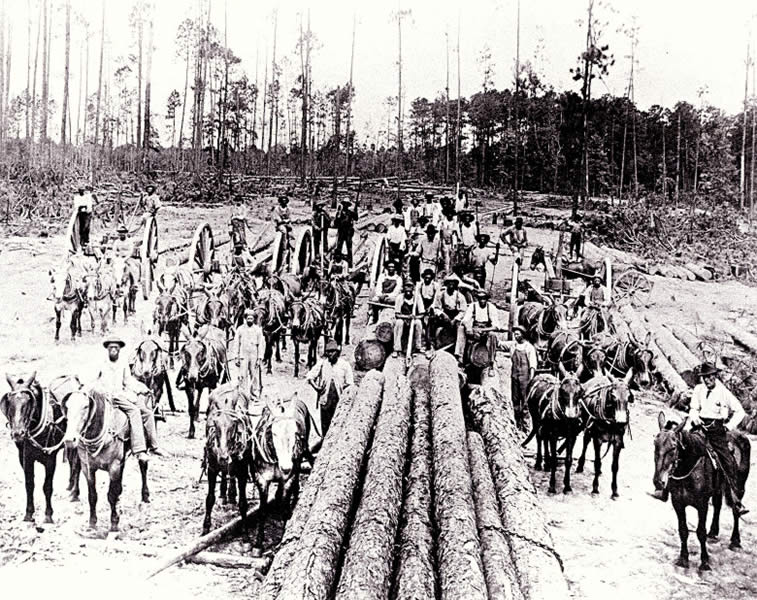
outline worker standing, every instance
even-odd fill
[[[338,211],[334,219],[334,225],[337,230],[336,252],[344,252],[343,247],[346,249],[346,256],[349,266],[352,267],[353,263],[353,242],[355,223],[358,217],[357,210],[353,205],[353,201],[347,198],[342,200]]]
[[[78,245],[80,251],[88,246],[90,241],[90,232],[91,220],[93,212],[93,195],[83,187],[79,187],[73,198],[73,208],[77,215],[79,236]]]
[[[526,402],[528,387],[535,374],[538,362],[535,348],[525,337],[525,329],[517,324],[513,329],[513,341],[503,343],[502,346],[512,351],[511,362],[512,367],[511,374],[511,395],[516,419],[523,417],[527,409]]]
[[[354,376],[350,364],[344,359],[340,357],[341,350],[334,340],[329,340],[326,345],[323,358],[307,373],[306,380],[317,393],[316,407],[320,410],[321,420],[321,438],[325,437],[330,426],[337,404],[354,384]]]
[[[238,385],[256,399],[258,398],[262,385],[260,377],[262,356],[265,343],[262,328],[255,321],[253,310],[248,308],[244,313],[244,323],[237,327],[234,338],[232,342],[234,350],[232,354],[237,371]]]
[[[475,237],[479,245],[471,251],[471,264],[473,277],[481,288],[485,287],[487,275],[486,271],[486,267],[488,263],[495,265],[498,259],[497,253],[491,250],[488,246],[490,239],[489,234],[480,234]]]

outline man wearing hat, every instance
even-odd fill
[[[428,222],[434,224],[434,226],[438,228],[439,222],[441,216],[440,205],[434,202],[434,194],[431,192],[425,192],[425,203],[421,208],[421,216],[426,218]]]
[[[231,343],[230,354],[237,371],[238,386],[250,393],[253,398],[258,398],[262,383],[260,377],[262,359],[265,341],[262,329],[255,321],[255,316],[252,309],[248,308],[244,311],[244,322],[236,328],[234,337]]]
[[[125,224],[120,223],[117,228],[118,239],[114,241],[113,250],[115,256],[127,260],[131,258],[134,247],[134,242],[127,237],[129,232]]]
[[[326,203],[316,199],[313,204],[313,211],[312,215],[311,228],[313,243],[315,257],[319,258],[323,252],[324,255],[328,250],[328,231],[330,224],[330,220],[328,215],[324,209]]]
[[[458,264],[463,265],[468,268],[470,264],[472,251],[476,244],[476,237],[478,234],[478,229],[472,211],[466,210],[459,213],[459,224],[457,233],[459,241],[458,248]]]
[[[724,473],[734,507],[741,516],[749,511],[743,507],[740,500],[744,492],[738,481],[737,466],[728,444],[727,432],[735,430],[745,416],[745,412],[740,402],[718,379],[719,369],[711,362],[705,362],[698,368],[702,382],[694,387],[689,410],[689,423],[691,427],[700,427],[704,433],[707,443],[715,454],[720,467]]]
[[[289,198],[285,195],[278,196],[278,206],[275,206],[272,210],[272,217],[276,230],[287,235],[291,229],[291,213],[288,206],[289,202]]]
[[[578,260],[582,258],[582,245],[583,229],[582,218],[580,214],[576,213],[568,220],[566,220],[564,224],[570,232],[569,251],[571,260],[575,254],[575,259]]]
[[[421,214],[421,209],[419,205],[419,198],[416,196],[412,196],[411,203],[405,210],[404,215],[404,225],[406,230],[410,231],[412,227],[417,227]]]
[[[385,271],[381,274],[377,280],[373,296],[371,302],[392,305],[393,305],[397,297],[401,293],[403,285],[402,277],[398,274],[396,265],[392,260],[385,264]],[[372,306],[373,323],[377,322],[380,308],[377,306]]]
[[[478,244],[471,252],[471,265],[473,277],[481,288],[485,287],[487,275],[486,268],[487,263],[496,264],[498,259],[498,246],[495,252],[487,247],[491,237],[487,234],[480,234],[476,236]]]
[[[446,210],[442,214],[439,224],[439,231],[441,255],[441,270],[448,272],[452,267],[452,259],[455,246],[457,242],[457,234],[458,226],[454,211],[450,210]]]
[[[403,335],[407,332],[407,344],[411,345],[412,352],[420,352],[422,330],[421,317],[425,311],[419,295],[415,293],[415,287],[412,282],[406,281],[403,286],[403,293],[396,298],[395,303],[394,346],[394,356],[399,356],[403,349]]]
[[[121,410],[126,414],[130,427],[131,450],[140,462],[147,462],[147,449],[160,456],[166,455],[158,446],[153,409],[147,406],[142,396],[149,393],[146,387],[132,379],[128,364],[121,358],[120,353],[126,344],[118,337],[109,337],[103,341],[103,346],[108,352],[108,360],[104,362],[92,387],[109,398],[115,408]]]
[[[385,237],[388,248],[388,259],[395,262],[400,271],[404,262],[404,258],[407,247],[407,235],[405,229],[402,224],[403,220],[402,216],[398,214],[393,214],[391,218],[391,224],[388,228]]]
[[[325,437],[331,423],[338,401],[348,392],[354,383],[354,376],[350,364],[344,359],[340,357],[341,349],[334,340],[330,340],[325,344],[324,357],[320,359],[306,375],[306,380],[317,393],[316,407],[320,410],[321,419],[321,439]]]
[[[514,225],[503,230],[500,236],[501,241],[509,246],[510,250],[515,256],[516,263],[520,266],[523,260],[523,254],[525,249],[528,245],[528,239],[526,231],[523,227],[523,218],[519,216],[515,219]]]
[[[147,196],[143,199],[143,204],[145,208],[145,217],[150,216],[155,216],[162,206],[159,195],[156,194],[156,187],[149,183],[146,187]]]
[[[416,247],[415,252],[419,259],[419,269],[422,273],[429,269],[436,273],[438,265],[441,245],[439,237],[437,235],[437,227],[432,223],[428,223],[426,227],[426,234],[418,243]]]
[[[85,192],[85,187],[80,186],[73,198],[73,208],[77,215],[79,236],[78,244],[81,250],[89,245],[91,219],[93,212],[93,198],[90,192]]]
[[[334,219],[334,224],[337,231],[337,236],[336,249],[341,252],[343,248],[346,248],[346,256],[348,264],[351,268],[353,261],[352,247],[354,234],[354,227],[358,217],[357,211],[352,202],[349,198],[345,198],[341,202]]]
[[[447,323],[451,322],[457,324],[461,321],[467,309],[467,302],[464,295],[459,290],[459,278],[453,275],[449,275],[443,280],[444,291],[437,294],[433,307],[434,316],[439,321]]]
[[[333,259],[331,262],[329,269],[329,278],[344,279],[349,275],[349,265],[343,253],[338,250],[335,250]]]
[[[607,314],[607,309],[611,304],[609,293],[606,287],[602,285],[602,278],[598,275],[594,275],[591,282],[574,304],[573,309],[574,318],[579,307],[584,307],[584,312],[582,316],[582,320],[586,317],[588,310],[597,310],[606,324],[609,318]],[[586,329],[587,336],[589,331]]]
[[[538,363],[536,349],[525,337],[525,330],[521,325],[517,325],[512,328],[513,336],[513,341],[502,343],[502,347],[511,350],[511,395],[516,416],[521,417],[525,415],[527,409],[526,398],[529,384],[535,374]]]
[[[501,324],[497,308],[489,302],[490,294],[485,290],[481,289],[476,292],[476,301],[469,305],[458,329],[457,341],[455,349],[455,355],[462,364],[468,338],[473,341],[484,340],[488,349],[489,361],[488,367],[490,376],[494,374],[493,366],[496,353],[497,341],[495,333],[502,330]]]
[[[421,281],[416,284],[416,294],[419,296],[425,316],[422,319],[424,343],[427,349],[431,347],[431,328],[430,326],[433,314],[433,306],[437,296],[440,292],[438,283],[435,279],[435,271],[431,268],[427,268],[422,272]]]

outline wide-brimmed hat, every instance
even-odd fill
[[[525,328],[519,325],[516,325],[512,327],[512,332],[518,331],[524,334],[524,336],[526,332]]]
[[[334,351],[339,351],[339,347],[337,343],[333,340],[329,340],[326,344],[324,351],[326,353]]]
[[[716,375],[720,373],[721,370],[714,364],[710,362],[706,361],[699,366],[698,371],[700,376]]]
[[[325,206],[326,202],[320,200],[315,202],[314,201],[313,207],[316,208],[322,208]]]
[[[393,216],[392,214],[391,220],[392,222],[397,221],[402,221],[404,220],[403,216],[398,214],[394,214]]]
[[[244,312],[244,317],[253,316],[253,318],[255,314],[253,309],[249,308],[246,308]]]
[[[490,297],[490,293],[486,290],[482,288],[482,289],[477,290],[475,293],[475,297],[478,298],[484,298],[489,299]]]
[[[424,277],[427,275],[431,275],[433,278],[435,275],[435,271],[434,269],[429,267],[423,270],[422,275]]]
[[[149,184],[145,186],[146,191],[151,192],[156,190],[156,186],[151,184]]]
[[[430,231],[436,232],[437,231],[437,227],[432,223],[428,223],[426,226],[426,230],[427,232]]]
[[[598,279],[601,284],[602,278],[600,275],[596,274],[592,276],[592,282]]]
[[[123,224],[122,224],[117,227],[117,233],[128,233],[128,231],[127,227]]]
[[[519,216],[515,218],[515,224],[522,224],[523,222],[523,218]]]
[[[281,202],[289,202],[289,197],[283,195],[278,197],[278,201]]]
[[[476,237],[476,241],[480,242],[483,241],[484,243],[488,243],[491,239],[489,234],[481,233],[483,234],[478,234]]]
[[[434,195],[433,192],[425,192],[424,196],[425,196],[426,199],[433,199]]]
[[[124,341],[119,338],[115,336],[110,336],[105,339],[102,344],[105,349],[112,345],[116,345],[122,348],[126,345]]]
[[[460,285],[459,284],[459,280],[456,276],[449,275],[443,280],[443,284],[446,285],[454,284],[456,286]]]
[[[345,198],[341,200],[341,203],[344,205],[348,205],[346,206],[352,205],[352,200],[348,198]]]

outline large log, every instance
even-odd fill
[[[326,476],[330,471],[330,466],[334,460],[339,444],[351,422],[350,416],[355,396],[354,385],[352,390],[343,396],[337,405],[330,427],[323,441],[312,471],[302,489],[292,516],[287,522],[282,539],[262,587],[258,594],[258,600],[273,600],[280,590],[285,574],[298,550],[300,540],[305,530],[315,500]]]
[[[277,598],[284,600],[306,599],[310,600],[331,598],[340,557],[345,540],[359,478],[368,452],[368,446],[381,402],[384,375],[377,371],[370,371],[364,377],[356,394],[358,400],[350,414],[349,425],[335,444],[333,457],[312,509],[296,553],[285,572]]]
[[[694,356],[701,362],[702,358],[702,352],[701,345],[702,339],[687,329],[679,325],[665,325],[671,332],[687,349]]]
[[[712,272],[708,269],[694,263],[688,262],[684,266],[695,275],[697,279],[704,281],[710,281],[713,277]]]
[[[201,553],[188,557],[186,562],[196,564],[203,564],[226,568],[241,568],[261,570],[265,569],[269,561],[269,558],[259,558],[235,555],[226,553],[206,552]]]
[[[441,599],[469,598],[486,600],[487,594],[475,517],[466,444],[466,433],[459,386],[457,362],[449,353],[441,351],[435,354],[429,365],[431,388],[431,414],[433,462],[434,515],[438,530],[437,545],[437,559]]]
[[[696,383],[696,377],[693,372],[700,362],[657,318],[647,312],[644,316],[648,329],[652,333],[652,337],[659,348],[671,365],[679,374],[690,387]]]
[[[398,565],[392,597],[396,600],[435,600],[436,572],[434,561],[434,546],[432,522],[431,489],[431,458],[429,377],[427,364],[419,364],[411,370],[408,376],[411,382],[413,407],[413,431],[410,448],[410,457],[401,516],[397,560]]]
[[[469,432],[467,437],[474,501],[475,501],[477,526],[481,543],[482,557],[489,598],[491,600],[514,600],[523,598],[515,566],[512,559],[511,550],[499,513],[498,502],[489,466],[481,437],[476,432]]]
[[[353,524],[336,595],[337,599],[383,600],[389,598],[393,561],[393,552],[401,510],[404,468],[408,445],[410,420],[411,388],[406,376],[404,359],[389,358],[384,367],[385,382],[380,412],[371,448],[367,470],[363,485],[363,492]]]
[[[757,337],[747,330],[731,322],[719,319],[713,324],[716,329],[719,329],[733,338],[734,342],[746,349],[752,354],[757,355]]]
[[[562,562],[554,547],[545,516],[539,503],[535,489],[530,479],[520,443],[521,435],[515,424],[509,390],[503,388],[499,376],[484,378],[478,392],[469,394],[469,409],[475,426],[483,440],[499,504],[500,516],[519,578],[523,596],[528,600],[569,597],[567,582],[562,571]],[[496,371],[501,372],[506,368],[500,363]]]

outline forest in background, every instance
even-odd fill
[[[107,1],[95,2],[87,16],[72,11],[70,0],[27,0],[27,31],[11,30],[6,14],[8,0],[0,6],[0,172],[7,185],[17,183],[37,191],[87,177],[95,183],[119,171],[144,176],[158,171],[216,175],[220,184],[225,173],[311,177],[401,177],[505,191],[530,190],[586,197],[599,196],[644,198],[677,203],[701,196],[744,209],[754,205],[756,116],[754,62],[746,49],[743,112],[733,115],[709,104],[704,86],[697,106],[681,101],[668,108],[655,105],[644,111],[634,103],[634,75],[639,29],[634,23],[625,29],[629,50],[628,84],[622,97],[596,93],[597,84],[612,69],[620,68],[613,56],[628,50],[610,48],[601,39],[608,26],[600,0],[587,0],[584,18],[586,46],[576,49],[575,89],[558,90],[543,79],[533,61],[516,56],[512,86],[497,90],[492,83],[493,58],[485,46],[480,55],[481,89],[467,98],[459,95],[459,65],[449,63],[460,37],[447,37],[447,83],[434,98],[405,99],[402,89],[402,26],[410,11],[396,10],[397,36],[394,49],[397,59],[397,94],[377,101],[375,113],[384,124],[369,136],[357,132],[352,115],[353,97],[361,92],[352,85],[355,29],[353,25],[353,57],[343,85],[327,89],[312,79],[312,61],[320,42],[306,12],[300,16],[297,48],[277,48],[278,17],[274,11],[270,20],[272,45],[266,49],[265,67],[253,77],[227,42],[227,5],[219,0],[198,0],[194,19],[185,19],[174,33],[174,50],[184,69],[183,87],[156,99],[151,88],[154,38],[153,5],[149,0],[133,0],[128,24],[134,50],[126,56],[110,56],[106,20]],[[10,96],[10,69],[25,69],[27,86],[19,95]],[[65,61],[64,80],[50,86],[50,60]],[[50,47],[53,28],[65,34],[64,53],[51,56]],[[26,56],[12,56],[11,36],[26,36]],[[76,68],[87,76],[76,77],[77,89],[68,85]]]

